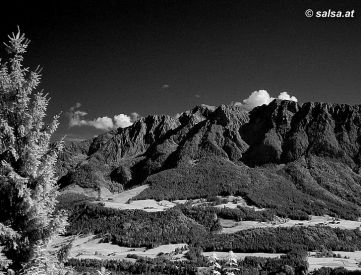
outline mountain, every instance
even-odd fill
[[[248,112],[239,106],[222,105],[217,108],[205,105],[197,106],[176,118],[164,115],[153,115],[140,119],[128,128],[114,130],[87,141],[68,143],[59,159],[58,167],[60,177],[59,182],[64,190],[90,190],[95,194],[97,190],[117,192],[139,185],[147,184],[151,186],[138,195],[138,199],[153,198],[158,200],[167,199],[171,200],[178,199],[207,198],[218,195],[239,195],[245,198],[249,203],[260,207],[318,215],[326,214],[355,219],[361,216],[361,157],[360,153],[361,133],[361,105],[334,104],[313,102],[300,105],[296,102],[275,100],[268,105],[263,105]]]

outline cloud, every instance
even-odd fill
[[[168,84],[163,84],[161,88],[163,89],[167,89],[171,86]]]
[[[135,112],[130,114],[130,116],[123,114],[116,115],[112,118],[106,116],[97,118],[92,120],[88,120],[83,118],[88,114],[85,112],[77,109],[81,107],[81,103],[76,103],[74,106],[70,107],[69,112],[66,113],[69,119],[69,127],[82,126],[88,126],[93,127],[97,129],[104,130],[109,130],[119,128],[119,127],[124,128],[131,126],[140,116]]]
[[[133,124],[130,117],[124,114],[114,115],[114,124],[116,128],[120,127],[123,128],[127,127]]]
[[[196,99],[197,98],[200,98],[202,96],[198,94],[195,94]]]
[[[296,97],[292,96],[291,96],[286,92],[281,92],[278,97],[278,99],[284,100],[288,100],[297,102],[298,101]]]
[[[84,121],[86,122],[84,125],[92,126],[96,128],[97,129],[106,130],[110,130],[115,127],[112,119],[108,117],[99,117],[95,119],[90,121]]]
[[[233,105],[238,106],[243,106],[246,110],[251,110],[255,107],[260,106],[265,104],[267,105],[275,99],[275,98],[270,95],[266,90],[258,90],[260,91],[256,91],[252,92],[250,96],[242,101],[242,104],[241,102],[237,102],[233,103]],[[291,96],[286,92],[281,92],[278,96],[277,98],[283,100],[288,100],[297,102],[298,101],[296,97],[292,96]]]
[[[258,90],[260,91],[255,91],[247,98],[243,100],[243,105],[248,109],[252,109],[257,106],[262,106],[260,105],[267,104],[267,105],[275,98],[272,98],[266,90]]]

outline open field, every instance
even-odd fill
[[[149,187],[149,185],[141,185],[143,186],[136,187],[132,189],[127,190],[123,192],[115,194],[111,194],[105,197],[104,200],[111,199],[112,199],[114,203],[118,203],[125,204],[131,199]]]
[[[136,196],[144,190],[150,186],[144,185],[120,193],[114,194],[108,194],[107,196],[103,196],[101,201],[104,205],[106,207],[125,210],[126,209],[140,209],[149,212],[164,211],[164,210],[175,206],[177,204],[169,201],[157,201],[152,199],[144,200],[130,200]]]
[[[108,196],[104,196],[101,201],[105,205],[103,206],[118,209],[140,209],[148,212],[163,211],[168,208],[172,208],[175,204],[168,201],[162,201],[158,202],[152,199],[146,200],[130,200],[134,197],[140,193],[144,190],[150,186],[144,185],[120,193],[114,194],[109,194]]]
[[[148,212],[163,211],[169,208],[171,208],[179,204],[183,204],[187,202],[187,200],[177,200],[171,201],[167,200],[157,201],[153,199],[139,200],[131,200],[136,196],[149,187],[149,185],[144,185],[119,193],[113,194],[109,192],[102,192],[101,202],[105,204],[103,206],[118,209],[140,209]],[[264,209],[253,206],[248,205],[242,197],[238,196],[217,196],[221,199],[227,199],[229,203],[221,204],[214,207],[221,208],[235,208],[238,206],[247,207],[255,210],[256,211],[260,211]],[[194,206],[206,205],[211,203],[206,201],[205,199],[194,199],[192,201]],[[68,190],[69,193],[72,190]]]
[[[106,207],[124,210],[129,209],[140,209],[149,212],[163,211],[167,209],[171,208],[179,204],[183,204],[187,202],[187,200],[176,200],[171,202],[167,200],[157,201],[153,199],[139,200],[131,200],[136,196],[150,186],[148,185],[143,185],[120,193],[114,194],[109,193],[109,194],[102,196],[101,201],[95,201],[95,203],[100,203],[98,202],[104,203],[105,208]],[[194,203],[194,205],[198,205],[202,204],[201,199],[196,200],[192,200]]]
[[[128,247],[124,247],[107,243],[101,243],[101,238],[98,238],[94,235],[88,235],[90,236],[77,237],[74,241],[71,249],[69,254],[69,258],[74,258],[83,259],[87,258],[92,259],[124,259],[132,261],[135,260],[131,258],[127,258],[127,255],[131,254],[145,257],[154,258],[160,253],[171,253],[175,251],[175,249],[180,248],[188,245],[186,244],[176,244],[162,245],[151,249],[147,249],[144,247],[138,247],[134,248]],[[59,237],[51,243],[52,248],[56,248],[61,246],[70,241],[72,237]],[[177,255],[173,254],[171,259],[182,259],[186,251],[182,253]]]
[[[311,220],[306,221],[302,220],[279,219],[278,221],[272,222],[245,221],[235,222],[237,221],[226,219],[220,219],[223,229],[221,233],[226,233],[228,234],[243,230],[258,228],[273,227],[281,227],[304,226],[329,226],[333,228],[350,229],[355,229],[361,227],[361,222],[357,221],[353,221],[340,219],[336,220],[334,218],[327,216],[311,216]]]
[[[282,255],[285,255],[281,253],[234,253],[234,255],[237,259],[238,260],[242,260],[246,257],[251,257],[249,256],[255,257],[274,258],[278,258]],[[222,252],[216,251],[212,251],[210,252],[203,252],[203,255],[207,257],[213,256],[211,255],[214,253],[215,253],[219,260],[227,259],[229,252]]]
[[[328,267],[332,268],[343,267],[349,270],[361,270],[361,269],[358,265],[361,259],[356,260],[351,258],[350,259],[340,258],[335,258],[331,257],[323,258],[309,257],[308,259],[309,267],[309,271],[311,271],[324,267]],[[354,252],[349,252],[352,253]]]
[[[321,258],[316,258],[315,256],[316,252],[311,252],[309,258],[308,256],[309,268],[310,271],[323,267],[329,267],[333,268],[338,267],[343,267],[349,270],[361,270],[361,267],[358,266],[359,263],[361,263],[361,251],[348,252],[342,251],[333,251],[333,253],[337,255],[341,255],[342,258],[335,258],[331,257]]]

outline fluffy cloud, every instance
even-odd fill
[[[120,127],[123,128],[127,127],[131,125],[132,125],[131,118],[128,116],[124,114],[114,115],[114,124],[116,128]]]
[[[273,99],[266,90],[258,90],[260,91],[255,91],[247,98],[243,100],[243,105],[247,107],[247,109],[252,109],[257,106],[262,106],[260,105],[266,104],[268,105]]]
[[[97,129],[104,130],[109,130],[119,128],[119,127],[124,128],[131,126],[139,117],[138,113],[133,113],[129,116],[124,114],[114,115],[113,119],[107,116],[101,117],[91,120],[84,119],[87,113],[77,109],[81,107],[80,103],[76,103],[75,105],[70,108],[67,114],[69,118],[69,127],[82,126],[88,126],[93,127]]]
[[[114,128],[114,124],[112,119],[108,117],[99,117],[97,118],[89,121],[85,121],[86,123],[82,125],[86,125],[95,127],[97,129],[105,130],[109,130],[113,128]]]
[[[296,97],[292,96],[291,96],[286,92],[281,92],[278,97],[278,99],[284,100],[288,100],[297,102],[298,101]]]
[[[275,98],[270,95],[266,90],[261,90],[257,91],[254,91],[249,97],[245,99],[241,102],[237,102],[233,105],[242,106],[248,110],[252,110],[255,107],[260,106],[264,104],[268,105],[269,103],[275,99]],[[291,96],[286,92],[281,92],[278,96],[277,98],[283,100],[298,101],[296,97],[292,96]]]

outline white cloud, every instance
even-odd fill
[[[124,114],[114,115],[114,124],[116,128],[120,127],[123,128],[127,127],[131,125],[132,125],[131,118],[128,116]]]
[[[81,107],[81,103],[77,103],[70,108],[67,114],[69,118],[69,127],[82,126],[88,126],[93,127],[97,129],[104,130],[109,130],[119,128],[119,127],[124,128],[131,126],[140,116],[135,112],[130,114],[130,116],[123,114],[116,115],[112,118],[106,116],[97,118],[92,120],[88,120],[83,118],[88,114],[85,112],[77,109]]]
[[[288,100],[297,102],[298,101],[296,97],[292,96],[291,96],[286,92],[281,92],[278,97],[278,99],[284,100]]]
[[[243,100],[243,104],[246,108],[250,110],[254,108],[255,107],[260,106],[264,104],[268,105],[274,98],[272,98],[266,90],[258,90],[260,91],[255,91],[247,98]]]
[[[265,104],[267,105],[275,99],[275,98],[270,95],[266,90],[258,90],[260,91],[256,91],[252,92],[250,96],[242,101],[242,104],[241,102],[237,102],[233,103],[233,105],[238,106],[243,106],[246,110],[251,110],[255,107]],[[298,101],[296,97],[292,96],[291,96],[286,92],[281,92],[278,96],[277,98],[283,100],[288,100],[297,102]]]
[[[84,125],[92,126],[96,128],[97,129],[106,130],[110,130],[114,128],[114,125],[112,119],[108,117],[99,117],[95,119],[90,121],[86,121],[86,125],[85,123]]]
[[[161,88],[163,89],[167,89],[171,86],[168,84],[163,84]]]

